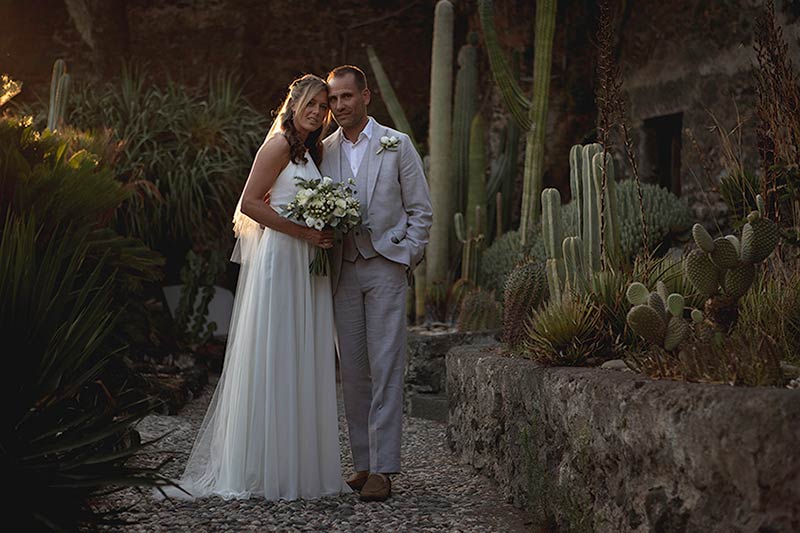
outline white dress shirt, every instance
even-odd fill
[[[358,174],[358,170],[365,154],[372,136],[374,120],[372,117],[369,117],[368,122],[360,133],[355,143],[347,139],[343,131],[341,138],[342,139],[341,146],[350,163],[353,179]]]

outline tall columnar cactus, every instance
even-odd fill
[[[574,146],[570,152],[572,194],[575,202],[582,208],[574,210],[575,218],[572,222],[573,229],[578,235],[563,237],[561,227],[561,206],[560,193],[555,189],[549,188],[542,191],[542,225],[543,239],[548,259],[547,274],[551,297],[559,298],[567,287],[573,292],[579,292],[583,290],[592,274],[601,270],[600,252],[601,248],[601,210],[605,211],[605,235],[607,265],[617,265],[621,259],[620,242],[620,228],[612,161],[610,155],[606,154],[607,168],[605,206],[601,197],[604,154],[598,143],[584,146]]]
[[[48,114],[47,128],[52,132],[57,131],[63,123],[66,113],[66,109],[71,81],[70,75],[66,71],[66,64],[61,58],[54,62],[51,80],[50,96]]]
[[[480,113],[474,116],[470,130],[470,136],[468,168],[467,211],[467,225],[475,228],[476,233],[486,235],[486,217],[484,216],[478,221],[475,214],[485,212],[487,204],[485,170],[486,172],[486,127],[485,122]],[[475,210],[480,207],[480,211]]]
[[[542,224],[543,239],[547,256],[546,265],[546,276],[551,299],[560,300],[562,295],[562,284],[564,283],[565,273],[562,248],[561,213],[561,197],[559,191],[553,188],[548,188],[541,192],[543,213]]]
[[[763,202],[759,194],[757,201],[759,209],[750,213],[742,229],[742,239],[729,235],[715,239],[698,223],[693,228],[692,233],[698,248],[689,253],[685,260],[685,272],[689,280],[696,290],[706,298],[705,309],[706,313],[715,325],[729,331],[738,319],[738,301],[751,287],[756,275],[756,265],[767,258],[777,245],[779,238],[779,231],[776,224],[763,215]]]
[[[515,120],[526,133],[526,148],[520,232],[523,244],[526,244],[530,228],[537,221],[539,213],[539,196],[542,189],[542,181],[544,154],[544,141],[552,59],[552,47],[557,7],[557,0],[540,0],[536,3],[535,38],[532,99],[528,100],[515,80],[500,48],[494,27],[491,0],[479,0],[479,11],[493,75],[505,102]]]
[[[460,213],[454,214],[454,226],[457,239],[462,243],[462,279],[468,281],[477,282],[479,270],[480,257],[483,250],[484,236],[476,227],[482,225],[483,211],[480,206],[475,206],[473,219],[476,225],[472,226],[465,223],[464,216]]]
[[[651,293],[642,283],[634,282],[628,288],[626,294],[628,300],[633,306],[627,314],[627,323],[634,332],[649,342],[659,346],[668,351],[676,350],[688,336],[691,331],[689,324],[683,317],[685,306],[685,300],[683,296],[677,293],[666,295],[666,287],[660,281],[657,291]],[[696,309],[691,314],[692,321],[696,324],[703,322],[703,315]]]
[[[529,259],[516,266],[506,280],[503,295],[503,315],[502,338],[512,349],[519,345],[524,339],[526,334],[525,325],[533,310],[540,306],[546,294],[545,274],[539,262]]]
[[[487,186],[487,199],[496,199],[499,193],[502,199],[494,208],[488,219],[497,220],[495,224],[494,239],[503,234],[503,230],[508,230],[513,210],[514,191],[519,138],[520,133],[519,128],[513,120],[509,120],[504,128],[501,149],[499,154],[491,163],[490,177]]]
[[[409,136],[419,152],[419,146],[414,137],[412,129],[404,111],[378,56],[373,47],[370,44],[367,48],[367,53],[369,61],[384,103],[396,128]]]
[[[434,219],[429,238],[427,273],[428,283],[442,282],[447,278],[449,242],[449,222],[451,213],[452,183],[451,135],[453,30],[454,9],[450,0],[440,0],[435,7],[432,53],[429,128],[430,168],[429,178]]]
[[[454,211],[471,210],[467,204],[467,183],[470,175],[469,170],[469,161],[471,150],[471,125],[477,109],[478,76],[477,69],[477,48],[478,36],[473,32],[468,35],[467,44],[463,45],[459,51],[457,60],[459,69],[456,74],[453,114],[452,149],[453,164],[454,200],[453,207]]]

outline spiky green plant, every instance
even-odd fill
[[[500,324],[502,313],[500,307],[497,302],[493,291],[487,291],[477,288],[466,293],[463,297],[461,308],[457,323],[459,331],[479,331],[497,329]]]
[[[525,325],[533,310],[539,307],[546,297],[546,284],[544,270],[539,262],[530,259],[519,264],[511,273],[506,280],[503,295],[503,319],[502,338],[513,350],[518,347],[525,336]]]
[[[599,345],[599,335],[598,326],[600,315],[592,302],[588,299],[571,296],[558,300],[552,299],[543,307],[534,311],[526,327],[527,334],[523,344],[532,358],[544,364],[562,366],[572,366],[584,363],[588,357],[592,356]]]
[[[782,359],[796,364],[800,363],[800,271],[795,264],[783,264],[775,260],[771,269],[759,273],[751,289],[739,300],[739,315],[735,330],[742,335],[771,339],[779,350]]]
[[[543,0],[536,3],[534,59],[532,99],[528,100],[515,80],[498,43],[493,18],[493,6],[491,0],[479,0],[479,12],[492,72],[511,115],[526,133],[526,148],[521,220],[520,225],[521,236],[525,245],[531,227],[538,221],[544,157],[544,141],[552,59],[552,51],[557,5],[556,0]]]
[[[514,230],[505,233],[494,241],[491,246],[485,249],[481,257],[480,269],[482,286],[487,289],[496,291],[501,294],[507,277],[516,265],[528,257],[534,258],[544,263],[547,257],[542,239],[533,236],[528,240],[529,244],[522,246],[518,231]],[[537,235],[541,234],[536,230]]]
[[[450,0],[439,0],[435,7],[432,50],[429,133],[430,169],[429,177],[432,207],[435,220],[438,216],[439,222],[434,222],[430,234],[427,257],[427,277],[429,283],[443,282],[447,279],[449,263],[448,259],[450,227],[448,223],[452,214],[451,202],[452,196],[452,163],[451,159],[452,137],[452,109],[453,37],[454,9]]]
[[[166,484],[156,470],[130,466],[126,461],[143,451],[132,426],[151,410],[151,402],[137,393],[111,383],[128,378],[110,373],[109,365],[118,366],[126,339],[117,320],[123,306],[130,303],[133,282],[157,279],[159,260],[138,242],[123,238],[107,226],[112,212],[127,195],[110,171],[86,151],[74,151],[63,137],[35,130],[28,122],[0,121],[0,232],[0,331],[9,354],[0,400],[3,448],[7,481],[18,488],[8,499],[9,519],[25,530],[61,529],[77,531],[79,523],[97,520],[86,501],[91,494],[111,486]],[[43,500],[28,497],[35,491]]]

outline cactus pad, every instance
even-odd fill
[[[710,254],[711,259],[715,265],[721,269],[728,269],[737,267],[741,263],[736,246],[728,239],[724,237],[720,237],[714,240],[714,249]]]
[[[748,221],[744,226],[742,230],[741,251],[741,259],[746,263],[757,263],[763,261],[771,254],[778,242],[779,238],[779,230],[774,222],[759,215],[757,211],[753,211],[748,217]]]
[[[647,303],[649,295],[648,289],[640,282],[633,282],[628,288],[626,292],[626,296],[629,302],[633,305],[641,305]]]
[[[733,298],[739,298],[745,294],[752,284],[755,278],[755,266],[751,263],[745,263],[734,269],[728,270],[724,273],[723,280],[723,289],[725,294]]]
[[[686,321],[676,316],[672,316],[667,325],[665,333],[663,346],[665,350],[670,351],[674,350],[679,344],[685,340],[689,332],[689,327]]]
[[[710,253],[714,251],[715,246],[715,242],[707,231],[701,224],[697,223],[692,227],[692,235],[698,247],[705,252]]]
[[[648,297],[648,301],[647,305],[656,311],[664,322],[666,323],[667,318],[667,314],[666,305],[663,299],[657,292],[652,292]]]
[[[681,294],[677,293],[673,293],[668,296],[667,302],[667,307],[670,313],[675,317],[682,318],[685,305],[685,299]]]
[[[718,290],[721,274],[719,270],[705,253],[700,250],[693,250],[686,258],[685,268],[687,277],[694,288],[700,293],[707,297],[714,295]]]
[[[666,327],[665,323],[660,314],[654,309],[646,305],[636,305],[627,313],[627,322],[633,331],[648,341],[658,345],[662,345],[664,338]]]

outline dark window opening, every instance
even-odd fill
[[[644,121],[645,145],[648,173],[648,181],[661,185],[676,195],[680,195],[681,187],[681,145],[683,112],[669,115],[651,118]]]

